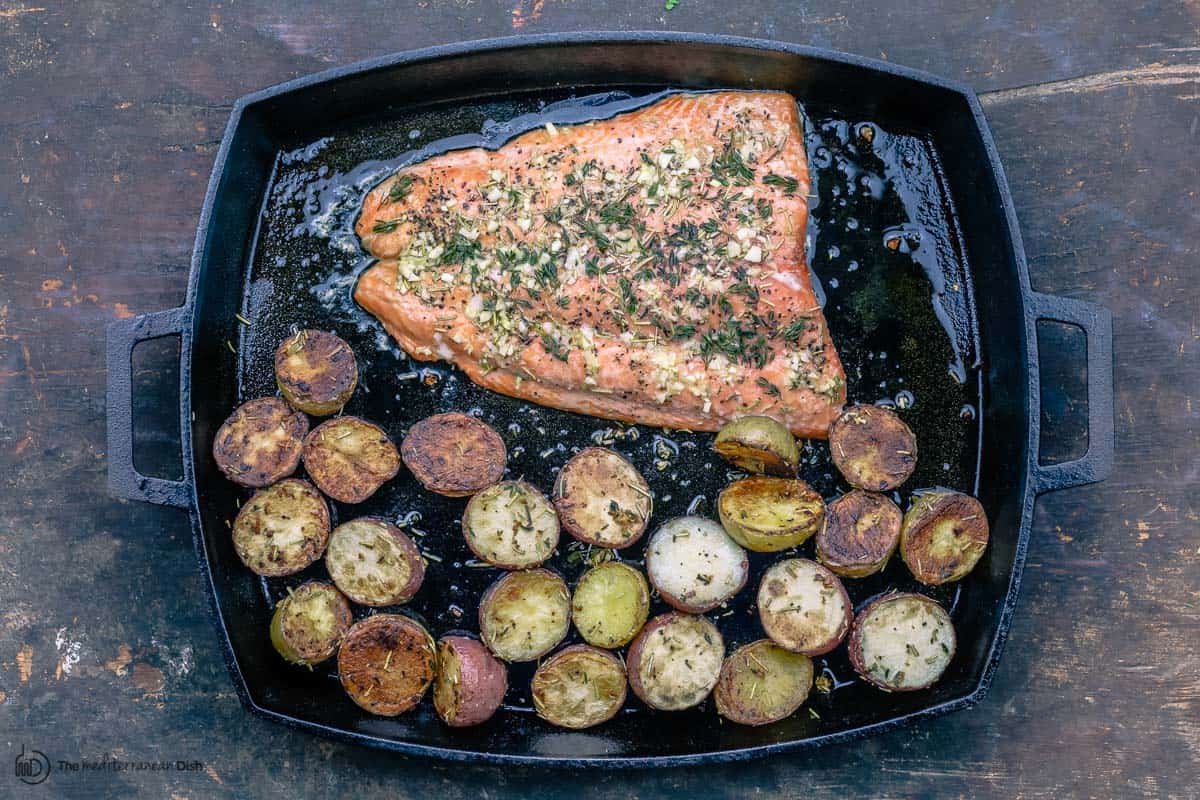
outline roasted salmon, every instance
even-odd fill
[[[676,94],[611,119],[558,128],[550,124],[517,137],[495,151],[478,148],[448,152],[395,172],[368,193],[355,229],[368,253],[380,260],[359,279],[354,296],[415,359],[451,361],[482,387],[548,406],[647,425],[710,431],[743,414],[773,416],[799,436],[824,437],[845,400],[845,378],[805,265],[804,240],[810,183],[797,104],[788,94],[773,92]]]

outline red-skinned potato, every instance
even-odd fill
[[[822,655],[834,649],[848,633],[853,617],[853,607],[843,584],[831,571],[814,561],[797,558],[781,561],[771,566],[762,577],[757,597],[760,621],[769,637],[784,649],[810,656]]]
[[[953,658],[956,648],[956,634],[948,613],[934,600],[916,593],[892,593],[874,600],[857,615],[848,642],[848,652],[853,669],[866,681],[886,691],[914,691],[929,687],[939,679]]]
[[[506,667],[480,641],[466,636],[448,635],[438,641],[438,668],[433,688],[433,703],[438,716],[450,727],[466,727],[480,724],[491,718],[502,704],[508,685]]]
[[[708,696],[718,681],[725,654],[724,641],[716,627],[703,616],[670,612],[652,619],[642,630],[630,646],[626,661],[630,688],[646,705],[659,710],[680,710],[698,705]]]

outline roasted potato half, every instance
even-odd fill
[[[735,481],[722,490],[718,498],[718,513],[722,526],[737,543],[755,552],[774,552],[800,545],[818,531],[824,519],[825,507],[822,497],[805,482],[797,479],[760,476],[755,476]]]
[[[292,589],[277,603],[270,627],[271,641],[277,652],[286,660],[292,663],[310,667],[332,657],[353,621],[351,609],[344,595],[331,584],[313,581]]]
[[[927,585],[936,585],[959,580],[967,575],[976,565],[986,549],[989,539],[989,526],[986,514],[978,500],[966,494],[947,490],[936,490],[921,493],[915,496],[908,511],[904,516],[900,537],[901,557],[918,580]]]
[[[535,487],[523,480],[498,482],[475,494],[468,503],[462,518],[462,529],[469,548],[481,560],[504,569],[524,569],[539,566],[553,554],[559,540],[559,519],[549,500]]]
[[[545,568],[507,573],[490,586],[482,596],[479,608],[480,633],[485,644],[499,658],[508,662],[520,662],[536,660],[556,647],[569,631],[571,608],[569,591],[561,577]]]
[[[417,547],[407,535],[386,520],[372,517],[362,517],[339,525],[331,535],[325,558],[327,570],[338,588],[355,602],[374,607],[405,603],[417,593],[425,578],[425,564]]]
[[[883,492],[890,491],[901,485],[912,474],[917,462],[917,446],[914,434],[895,412],[882,407],[871,405],[856,405],[846,408],[829,428],[829,443],[833,462],[848,483],[857,488]]]
[[[214,439],[212,452],[219,469],[232,481],[240,485],[253,488],[267,486],[291,475],[299,465],[304,438],[309,429],[309,421],[305,415],[294,410],[279,398],[269,397],[249,401],[238,407],[220,427]]]
[[[796,558],[783,560],[771,566],[763,575],[757,597],[760,620],[765,631],[774,642],[787,650],[810,656],[818,656],[833,650],[846,636],[853,618],[853,608],[846,590],[836,575],[814,561]]]
[[[617,561],[609,561],[587,570],[578,581],[572,599],[572,619],[579,633],[589,645],[609,649],[623,646],[633,639],[647,621],[649,613],[650,595],[648,584],[641,572],[628,564]]]
[[[324,416],[339,412],[352,395],[358,381],[358,370],[354,353],[346,342],[334,334],[317,330],[301,330],[283,341],[277,349],[274,362],[277,385],[283,396],[292,407],[315,416]]]
[[[370,713],[382,716],[395,716],[416,707],[434,680],[437,662],[434,640],[423,626],[408,617],[392,614],[375,614],[353,625],[340,644],[337,663],[340,680],[346,692],[355,703]]]
[[[469,496],[497,482],[503,477],[507,464],[507,451],[499,434],[485,422],[465,414],[452,412],[430,416],[411,426],[401,445],[401,455],[404,463],[422,485],[430,491],[449,497]]]
[[[649,580],[668,604],[677,609],[689,613],[701,613],[716,607],[736,594],[745,584],[750,570],[746,553],[725,531],[719,523],[699,516],[684,516],[667,521],[654,532],[645,549],[645,565]]]
[[[433,687],[433,703],[438,716],[450,727],[465,727],[480,724],[490,719],[502,704],[508,686],[506,666],[494,657],[482,643],[468,636],[443,636],[437,643],[437,673]]]
[[[558,474],[553,491],[555,506],[568,533],[580,541],[606,548],[617,549],[628,547],[642,537],[652,512],[652,496],[648,485],[636,467],[621,455],[607,448],[591,447],[583,450],[571,458]]]
[[[570,729],[582,729],[591,727],[611,719],[623,706],[627,692],[626,670],[621,660],[608,651],[581,644],[568,647],[546,659],[536,670],[531,683],[531,692],[535,710],[541,718],[554,725]]]
[[[714,449],[721,457],[747,472],[785,477],[795,477],[799,468],[801,456],[800,449],[790,431],[779,422],[767,416],[745,416],[726,424],[718,433],[714,442]]]
[[[630,646],[627,657],[627,667],[630,686],[636,695],[650,707],[661,710],[681,710],[698,705],[709,695],[719,678],[725,653],[724,641],[716,627],[703,616],[670,612],[650,621]]]
[[[347,503],[358,503],[367,499],[381,486],[397,474],[400,464],[399,454],[384,430],[378,426],[357,417],[344,416],[328,420],[310,432],[304,441],[303,461],[308,474],[320,489],[331,498]]]
[[[769,639],[761,639],[738,649],[725,660],[713,696],[717,712],[730,721],[743,725],[756,726],[772,723],[791,715],[805,702],[812,688],[814,676],[813,664],[810,657],[783,649]]]
[[[920,594],[898,593],[884,596],[870,603],[857,615],[848,643],[848,651],[852,666],[863,679],[886,691],[912,691],[929,687],[941,677],[954,655],[956,648],[956,634],[949,614],[935,601]]]
[[[902,516],[900,509],[886,495],[855,489],[830,503],[826,511],[824,523],[816,539],[816,558],[834,573],[844,577],[862,578],[882,570],[896,549],[900,535]]]
[[[308,482],[298,479],[286,479],[255,493],[242,507],[233,524],[233,543],[238,556],[246,566],[260,576],[281,576],[299,572],[322,556],[330,535],[331,521],[329,507],[319,492]]]

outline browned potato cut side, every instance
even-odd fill
[[[507,671],[503,663],[496,659],[481,642],[467,636],[444,636],[437,644],[438,668],[433,687],[433,704],[440,718],[450,727],[465,727],[480,724],[491,718],[501,705],[507,689]]]
[[[912,691],[927,688],[939,680],[953,657],[956,649],[956,635],[950,616],[939,604],[924,595],[901,593],[887,595],[872,602],[858,614],[848,642],[848,651],[853,668],[865,680],[886,691]]]
[[[354,353],[346,342],[334,334],[317,330],[302,330],[283,341],[277,349],[274,362],[277,384],[283,396],[294,408],[316,416],[323,416],[339,412],[352,395],[358,380],[358,370]]]
[[[586,729],[611,719],[623,706],[627,691],[626,670],[620,659],[608,652],[588,645],[574,645],[554,654],[539,666],[532,679],[531,692],[536,712],[543,719],[554,725],[570,729]]]
[[[748,559],[745,552],[716,521],[696,516],[685,516],[670,520],[658,528],[648,542],[645,553],[645,564],[649,580],[668,604],[684,612],[701,613],[716,607],[736,594],[745,585],[749,572]]]
[[[810,656],[822,655],[835,648],[848,632],[852,620],[853,610],[848,594],[838,577],[816,562],[805,559],[786,559],[771,566],[763,575],[757,597],[760,620],[766,633],[775,643],[788,650]]]
[[[333,656],[352,621],[352,613],[346,598],[331,584],[319,582],[308,582],[294,589],[289,589],[288,594],[276,606],[270,626],[270,636],[276,651],[289,662],[310,667]]]
[[[343,688],[355,703],[370,713],[382,716],[395,716],[416,707],[433,681],[436,671],[436,651],[433,639],[423,626],[405,616],[390,614],[375,614],[356,623],[345,636],[338,651],[338,671]]]
[[[408,432],[401,445],[401,453],[404,463],[422,485],[430,491],[450,497],[469,496],[495,483],[503,477],[507,464],[507,452],[503,441],[497,432],[484,422],[463,413],[446,413],[432,416],[417,422]]]
[[[303,440],[309,429],[309,423],[304,414],[295,411],[279,398],[270,397],[252,400],[238,407],[220,427],[214,439],[212,452],[219,469],[232,481],[240,485],[253,488],[267,486],[291,475],[299,465]]]
[[[593,447],[584,449],[569,460],[558,474],[554,489],[554,503],[568,533],[583,542],[614,549],[628,547],[642,537],[652,512],[652,497],[648,484],[633,464],[614,451],[606,448]]]
[[[416,594],[425,579],[425,564],[417,547],[407,535],[386,520],[365,516],[337,526],[331,535],[325,558],[327,569],[338,588],[357,603],[377,607],[407,602]]]
[[[400,464],[399,454],[384,430],[378,426],[356,417],[344,416],[326,421],[309,433],[304,442],[303,461],[309,476],[326,495],[345,503],[358,503],[367,499],[398,472]]]
[[[524,569],[538,566],[552,556],[559,540],[559,520],[551,503],[537,488],[522,480],[499,482],[475,494],[468,503],[462,518],[462,529],[468,546],[477,557],[490,564],[507,569]]]
[[[699,704],[707,697],[718,681],[725,653],[724,642],[717,628],[703,616],[671,612],[655,618],[646,625],[630,647],[627,658],[630,687],[639,698],[650,707],[661,710],[682,710]]]
[[[280,576],[298,572],[320,558],[325,549],[330,533],[331,520],[328,504],[310,483],[298,479],[287,479],[255,493],[240,510],[233,524],[233,543],[238,556],[246,566],[259,575]]]
[[[624,645],[633,639],[648,619],[650,603],[649,587],[645,578],[636,568],[622,562],[610,561],[591,568],[579,579],[572,598],[572,619],[577,629],[588,644],[603,648],[616,648]]]
[[[547,569],[535,569],[507,574],[491,585],[481,598],[479,610],[480,633],[485,644],[499,658],[508,662],[532,661],[546,654],[561,642],[569,630],[571,605],[568,588],[562,578]]]
[[[900,538],[901,556],[916,578],[927,585],[937,585],[962,579],[975,567],[986,549],[989,539],[989,526],[986,514],[977,499],[963,493],[939,490],[917,494],[904,518]]]
[[[723,458],[738,467],[754,474],[766,474],[784,477],[795,477],[799,468],[801,453],[795,439],[785,426],[772,418],[764,416],[746,416],[729,423],[718,432],[714,442],[714,449]]]
[[[816,538],[816,555],[818,560],[836,574],[846,577],[863,577],[882,571],[899,543],[902,515],[900,509],[888,498],[881,494],[855,489],[829,504],[826,512],[824,524]]]
[[[739,648],[726,659],[713,694],[715,705],[719,714],[735,723],[756,726],[778,721],[794,713],[809,696],[815,672],[810,657],[783,649],[769,639],[762,639]]]
[[[718,496],[718,512],[722,525],[732,538],[745,548],[758,552],[773,552],[798,546],[809,539],[821,526],[825,512],[824,499],[805,482],[797,479],[756,476],[732,482]]]
[[[912,474],[917,462],[917,446],[914,434],[895,412],[878,406],[868,405],[855,405],[845,409],[829,428],[829,440],[832,460],[845,479],[854,487],[874,491],[889,491],[901,485]]]

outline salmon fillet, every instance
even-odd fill
[[[804,255],[809,178],[797,103],[778,91],[678,94],[608,120],[528,131],[495,151],[478,148],[449,152],[396,171],[367,194],[355,229],[368,253],[380,260],[361,275],[354,296],[415,359],[451,361],[482,387],[551,407],[656,426],[712,432],[739,415],[760,414],[775,418],[799,436],[823,438],[846,399],[844,374],[810,281]]]

